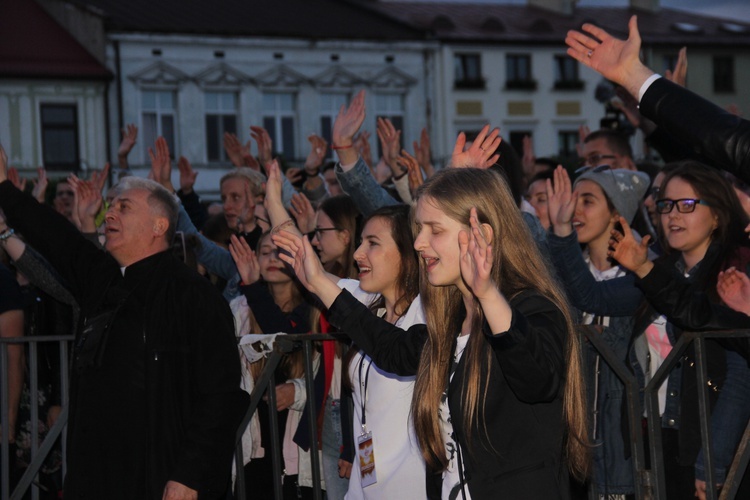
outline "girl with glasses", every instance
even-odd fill
[[[665,173],[655,205],[658,216],[658,228],[665,253],[659,260],[675,269],[691,282],[692,292],[704,292],[715,302],[719,301],[716,289],[717,277],[720,271],[732,266],[744,269],[750,258],[744,233],[748,218],[742,210],[730,184],[716,171],[696,162],[686,162]],[[631,275],[601,283],[586,282],[582,273],[573,270],[575,262],[556,259],[574,304],[584,309],[611,315],[635,315],[635,326],[628,355],[628,363],[643,384],[658,370],[682,332],[678,325],[681,321],[659,314],[644,300]],[[695,494],[695,472],[693,467],[701,445],[700,440],[694,350],[689,348],[686,356],[670,374],[658,394],[668,498],[688,498]],[[715,404],[724,383],[726,367],[726,352],[718,341],[706,340],[711,407]],[[647,247],[648,235],[641,246]],[[552,256],[559,257],[553,246]]]

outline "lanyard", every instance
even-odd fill
[[[369,378],[370,369],[372,365],[372,361],[370,361],[365,373],[364,381],[361,398],[362,432],[363,434],[367,432],[366,427],[366,411],[367,389]],[[358,369],[359,375],[359,380],[361,386],[362,384],[362,371],[365,358],[364,353],[361,353],[361,358]]]

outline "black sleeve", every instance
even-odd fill
[[[422,324],[412,326],[406,331],[391,324],[375,315],[363,304],[356,299],[347,290],[342,291],[329,309],[329,321],[343,333],[347,334],[357,345],[361,349],[371,357],[378,367],[388,372],[402,376],[411,376],[416,374],[422,349],[427,339],[427,327]]]
[[[0,314],[13,310],[23,310],[24,308],[23,300],[20,287],[12,272],[4,265],[0,262]]]
[[[690,91],[663,78],[658,78],[646,91],[640,103],[640,110],[643,115],[652,120],[667,133],[679,141],[689,146],[694,156],[703,158],[709,165],[727,170],[750,184],[750,122],[731,113]]]
[[[252,311],[255,318],[264,333],[274,333],[281,332],[293,334],[310,332],[310,305],[304,301],[289,313],[285,313],[274,301],[265,284],[257,282],[250,285],[241,286],[239,291],[245,295],[248,305]]]
[[[553,303],[544,297],[533,292],[524,292],[510,301],[513,315],[510,328],[505,332],[491,332],[486,322],[484,328],[484,333],[502,369],[503,375],[511,389],[519,400],[529,403],[548,402],[558,397],[565,375],[565,354],[568,331],[564,315]]]
[[[340,399],[341,409],[340,417],[341,421],[342,439],[342,449],[339,458],[356,466],[354,459],[356,446],[354,440],[353,417],[353,399],[351,390],[346,385],[342,383],[341,388],[341,395]],[[342,377],[344,368],[342,366]]]
[[[208,218],[208,210],[200,201],[199,195],[193,191],[190,193],[186,194],[180,189],[177,194],[187,214],[195,227],[200,231]]]

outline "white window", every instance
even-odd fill
[[[321,135],[328,143],[332,145],[332,128],[341,105],[348,106],[349,95],[344,93],[324,93],[320,95],[320,127]],[[332,154],[331,149],[327,149],[326,158],[330,158]]]
[[[223,136],[225,132],[237,134],[238,99],[236,94],[232,92],[205,92],[205,99],[206,127],[206,136],[207,158],[209,162],[225,161],[228,159],[223,148]]]
[[[148,159],[148,148],[153,146],[158,136],[163,136],[166,140],[170,150],[170,154],[174,157],[176,150],[176,97],[174,91],[164,90],[147,90],[142,92],[142,142],[144,146],[144,158]]]
[[[275,151],[281,153],[287,160],[296,158],[295,139],[296,97],[294,93],[263,93],[263,126],[268,132],[272,140]]]

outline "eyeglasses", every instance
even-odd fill
[[[579,160],[579,164],[582,166],[595,166],[599,164],[601,160],[606,159],[616,159],[616,155],[607,155],[593,154]]]
[[[604,164],[596,166],[589,165],[585,165],[579,168],[574,171],[575,174],[581,174],[587,172],[591,172],[598,173],[609,170],[611,171],[612,167],[608,164]]]
[[[335,227],[323,228],[316,227],[312,233],[312,234],[320,240],[322,236],[322,233],[328,231],[339,231],[340,229]]]
[[[679,199],[675,200],[669,199],[661,199],[656,201],[656,211],[660,214],[669,214],[675,206],[676,206],[679,213],[690,213],[694,212],[697,205],[699,204],[707,206],[711,206],[707,202],[697,199]]]

